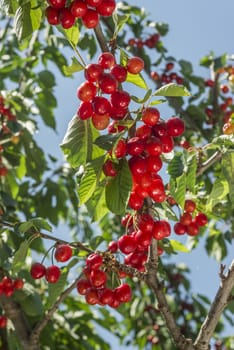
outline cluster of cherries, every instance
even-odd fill
[[[129,59],[125,67],[116,63],[115,57],[110,52],[104,52],[99,56],[97,65],[93,63],[86,66],[84,73],[86,80],[77,88],[77,97],[82,101],[79,106],[77,113],[78,117],[83,120],[91,118],[93,124],[96,129],[101,130],[105,129],[109,125],[110,119],[119,120],[123,119],[128,113],[128,107],[131,100],[129,93],[120,88],[120,84],[126,80],[128,73],[137,74],[144,68],[144,61],[138,57],[133,57]],[[103,94],[108,95],[104,98]]]
[[[69,29],[74,25],[77,18],[80,18],[84,26],[88,28],[92,28],[96,27],[99,22],[100,15],[106,17],[111,16],[115,9],[116,5],[115,0],[74,0],[66,7],[66,0],[47,0],[49,5],[46,9],[46,16],[49,24],[53,25],[57,25],[61,24],[64,29]]]
[[[118,286],[119,287],[111,288],[108,287],[108,275],[104,268],[105,264],[105,259],[102,255],[97,253],[93,253],[88,256],[86,260],[86,264],[83,270],[84,277],[80,278],[77,284],[77,290],[79,294],[84,295],[85,299],[87,303],[93,305],[97,304],[102,306],[107,305],[113,308],[117,308],[120,304],[128,302],[131,300],[132,293],[131,288],[128,283],[123,283]]]
[[[195,214],[196,210],[196,204],[193,200],[189,199],[188,198],[185,202],[184,207],[184,211],[180,217],[180,220],[174,226],[174,232],[178,235],[182,235],[186,233],[190,236],[195,236],[199,234],[200,227],[204,226],[206,225],[208,221],[207,217],[204,213],[200,212],[199,212]]]
[[[7,297],[8,297],[12,296],[15,290],[17,290],[22,289],[24,285],[24,281],[21,279],[13,279],[7,276],[4,276],[0,282],[0,295],[4,295]]]
[[[151,48],[155,48],[155,47],[157,43],[160,39],[160,35],[157,33],[154,34],[150,36],[146,39],[145,40],[132,38],[130,40],[129,38],[128,45],[130,46],[134,46],[138,48],[141,48],[145,46],[151,49]]]
[[[52,265],[48,267],[47,267],[42,263],[35,262],[31,267],[30,272],[30,273],[33,279],[40,279],[44,276],[48,283],[55,283],[59,280],[61,273],[61,272],[60,268],[56,265]],[[72,256],[73,252],[71,247],[67,244],[59,244],[55,249],[54,256],[57,262],[67,262]]]
[[[158,82],[161,85],[172,83],[183,84],[184,81],[183,78],[174,71],[172,71],[174,68],[174,63],[172,62],[168,62],[163,70],[163,73],[161,74],[157,73],[159,72],[153,71],[150,74],[150,75],[153,80]]]

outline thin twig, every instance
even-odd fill
[[[103,52],[107,52],[109,51],[106,41],[105,37],[104,37],[102,29],[100,23],[94,28],[94,31],[98,42],[102,51]]]
[[[215,163],[219,161],[222,158],[223,154],[224,153],[218,150],[205,162],[198,168],[197,173],[197,177],[201,176],[205,171]]]

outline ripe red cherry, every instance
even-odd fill
[[[157,220],[159,221],[155,221],[153,231],[153,236],[156,240],[160,240],[166,237],[170,236],[171,232],[171,228],[169,223],[167,221],[163,220]]]
[[[103,69],[101,65],[99,64],[90,64],[85,67],[85,71],[84,74],[86,79],[91,82],[96,82],[98,81],[100,77],[103,72]]]
[[[160,136],[160,140],[162,144],[162,152],[164,153],[168,153],[172,151],[174,147],[174,142],[172,137],[168,135],[162,135],[164,136]]]
[[[85,298],[87,303],[91,305],[95,305],[95,304],[99,303],[99,298],[97,289],[93,287],[92,287],[88,289],[85,294]]]
[[[111,105],[111,110],[110,114],[112,119],[117,120],[121,120],[125,118],[128,113],[128,110],[127,109],[119,108],[115,107]]]
[[[112,54],[108,52],[105,52],[101,54],[98,58],[98,64],[99,64],[105,69],[109,69],[113,66],[114,66],[116,62],[115,59],[114,55],[112,55]]]
[[[6,317],[2,315],[0,317],[0,328],[6,328],[7,324],[7,317]]]
[[[148,172],[153,173],[158,172],[162,167],[162,161],[160,157],[156,155],[157,156],[151,155],[146,158],[147,170]]]
[[[88,279],[84,278],[82,278],[78,280],[76,287],[79,294],[84,295],[86,294],[87,290],[91,287],[91,283]]]
[[[174,63],[172,62],[168,62],[166,65],[165,70],[168,71],[172,70],[174,67]]]
[[[116,5],[115,0],[103,0],[101,4],[96,8],[97,12],[102,16],[111,16],[115,9]]]
[[[16,279],[15,281],[14,279],[13,285],[14,289],[18,289],[18,290],[22,289],[24,285],[24,281],[21,279]]]
[[[101,255],[96,253],[93,253],[89,255],[86,260],[86,264],[90,269],[94,270],[99,269],[99,268],[102,264],[103,263],[103,259]]]
[[[86,0],[87,4],[92,7],[96,7],[100,5],[101,4],[103,0]]]
[[[96,27],[99,21],[99,16],[97,12],[95,10],[91,9],[88,8],[84,16],[82,17],[82,21],[85,26],[90,29]]]
[[[77,97],[81,100],[87,102],[93,99],[95,96],[97,92],[97,90],[96,86],[92,83],[88,81],[85,81],[78,87],[77,92]]]
[[[144,60],[139,57],[131,57],[133,58],[129,58],[128,62],[126,67],[128,72],[132,74],[138,74],[143,70],[144,66]]]
[[[108,250],[112,252],[112,253],[116,253],[118,249],[118,243],[115,241],[111,241],[108,245]]]
[[[59,9],[60,9],[64,8],[66,4],[66,0],[47,0],[48,4],[54,8]]]
[[[128,106],[131,100],[129,93],[125,91],[115,91],[115,92],[111,94],[110,100],[112,105],[117,108],[121,108],[125,109],[129,107]]]
[[[87,5],[84,1],[80,0],[75,0],[71,3],[70,7],[70,11],[75,18],[80,18],[84,16],[87,11]]]
[[[92,270],[90,276],[90,281],[93,286],[97,288],[104,286],[107,280],[107,274],[103,271],[98,269],[96,270]]]
[[[46,16],[49,24],[54,25],[58,25],[60,23],[59,20],[59,10],[50,6],[46,8],[45,13]]]
[[[81,103],[77,111],[77,116],[82,120],[84,120],[92,117],[94,113],[92,103],[90,102],[81,102]]]
[[[109,124],[109,115],[104,115],[94,114],[92,117],[92,123],[94,127],[98,130],[102,130],[106,129]]]
[[[35,263],[31,266],[30,273],[33,279],[39,279],[43,277],[44,275],[45,277],[46,270],[45,266],[43,264],[39,263]]]
[[[72,14],[68,8],[61,8],[59,14],[59,20],[61,24],[64,29],[68,29],[72,27],[73,26],[75,22],[75,18]]]
[[[152,233],[152,232],[154,225],[154,221],[150,214],[145,213],[141,215],[140,215],[138,223],[138,228],[143,231]]]
[[[61,272],[58,266],[54,265],[49,266],[46,270],[46,272],[45,276],[46,280],[50,283],[55,283],[59,280],[61,273]]]
[[[150,232],[139,230],[135,233],[134,237],[138,246],[146,248],[151,244],[152,238],[152,233]]]
[[[159,156],[162,152],[163,146],[159,138],[152,136],[147,142],[145,145],[145,151],[146,151],[148,155],[153,156]]]
[[[110,103],[107,98],[100,96],[95,96],[92,101],[93,108],[94,112],[100,115],[108,114],[110,113],[111,107]]]
[[[120,237],[118,241],[118,246],[122,253],[123,252],[124,254],[128,254],[136,250],[137,245],[136,241],[134,237],[129,235],[124,235]]]
[[[142,121],[146,124],[150,126],[154,126],[158,121],[160,117],[160,113],[159,112],[156,108],[150,107],[146,108],[145,108],[142,113]]]
[[[197,223],[195,222],[191,222],[187,227],[187,231],[188,235],[192,236],[196,236],[199,232],[199,227]]]
[[[142,208],[144,202],[144,198],[142,194],[142,198],[137,192],[136,194],[136,191],[132,192],[131,191],[128,203],[128,206],[134,210],[138,210]]]
[[[144,142],[138,137],[133,137],[127,141],[127,153],[133,156],[137,156],[144,152]]]
[[[182,135],[184,133],[185,127],[183,120],[179,118],[175,117],[170,119],[166,122],[168,134],[173,137],[176,137]]]
[[[196,208],[196,203],[192,200],[187,199],[185,202],[184,206],[184,210],[187,212],[191,212],[190,213],[194,212],[194,211]]]
[[[114,299],[114,294],[113,290],[112,290],[108,288],[102,288],[99,292],[99,299],[101,303],[105,305],[109,305],[109,306],[113,303]]]
[[[117,169],[116,171],[114,163],[111,160],[107,160],[104,164],[103,167],[103,171],[106,176],[108,176],[115,177],[117,174]]]
[[[4,176],[3,177],[7,175],[8,173],[8,169],[6,167],[1,165],[0,168],[0,176]]]
[[[142,159],[144,158],[133,156],[135,157],[130,158],[129,163],[128,161],[130,169],[134,177],[136,178],[140,175],[141,175],[147,171],[147,165],[145,159]]]
[[[165,122],[164,121],[160,121],[154,126],[152,127],[154,135],[160,137],[166,135],[167,135],[167,126]]]
[[[109,94],[113,94],[116,90],[118,86],[117,80],[116,79],[112,74],[108,73],[103,73],[100,77],[98,83],[99,81],[99,86],[103,93]]]
[[[203,213],[198,213],[195,218],[195,221],[198,226],[204,226],[208,223],[208,219],[206,215]]]
[[[127,283],[123,283],[123,284],[116,288],[115,289],[114,294],[115,292],[115,298],[120,302],[129,302],[131,300],[132,294],[131,288]]]
[[[177,222],[174,226],[174,232],[178,235],[182,235],[186,233],[187,227],[179,222]]]
[[[69,260],[72,256],[72,249],[69,245],[65,244],[61,244],[56,247],[55,254],[54,253],[55,259],[59,262],[65,262]]]
[[[192,217],[190,213],[185,212],[180,218],[180,223],[186,226],[191,224],[192,220]]]
[[[136,130],[136,136],[141,138],[142,139],[148,139],[152,134],[152,128],[150,126],[146,125],[143,125],[139,126]]]
[[[117,159],[124,157],[126,154],[126,141],[122,139],[120,139],[117,144],[114,150],[114,155],[115,153],[116,158],[119,158]]]
[[[126,68],[120,65],[116,64],[111,68],[110,73],[114,75],[117,81],[121,83],[125,81],[127,77],[127,72]]]

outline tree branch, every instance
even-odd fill
[[[207,161],[202,164],[201,165],[197,170],[197,177],[201,176],[205,171],[215,163],[218,161],[222,158],[223,152],[220,151],[216,151]]]
[[[106,41],[105,37],[104,37],[102,29],[100,23],[94,28],[94,29],[96,37],[102,51],[103,52],[107,52],[109,51]]]
[[[221,281],[220,286],[206,318],[203,323],[201,327],[200,331],[194,344],[196,350],[209,350],[209,343],[213,333],[222,314],[225,308],[228,304],[231,293],[234,286],[234,260],[233,260],[225,277],[223,274]]]

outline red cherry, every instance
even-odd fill
[[[199,232],[199,227],[197,223],[195,222],[191,222],[187,227],[187,231],[188,235],[192,236],[196,236]]]
[[[16,279],[13,283],[14,290],[15,289],[19,289],[17,290],[23,289],[24,283],[25,282],[21,279]]]
[[[101,4],[103,0],[86,0],[87,4],[92,7],[96,7],[100,5]]]
[[[99,64],[105,69],[109,69],[113,67],[111,66],[114,66],[116,62],[115,59],[114,55],[113,55],[109,52],[103,52],[98,58],[98,64]]]
[[[129,165],[131,172],[136,179],[139,175],[141,175],[147,171],[147,165],[145,159],[144,159],[140,157],[135,156],[131,158],[130,159],[128,163],[129,163]]]
[[[134,237],[136,241],[137,245],[145,248],[149,247],[150,243],[151,245],[152,237],[152,233],[150,232],[145,231],[141,230],[139,230],[135,233]]]
[[[95,96],[97,92],[97,88],[96,87],[92,82],[86,81],[85,81],[78,87],[77,92],[77,97],[81,100],[87,102],[93,99]]]
[[[198,213],[195,218],[195,221],[198,226],[204,226],[208,223],[208,219],[206,215],[203,213]]]
[[[81,102],[79,107],[77,111],[77,116],[82,120],[84,120],[92,117],[94,113],[92,103],[88,101],[89,102]]]
[[[144,60],[139,57],[131,57],[133,58],[129,58],[128,62],[126,67],[128,72],[132,74],[138,74],[143,70],[144,66]]]
[[[59,20],[61,24],[64,29],[68,29],[72,27],[73,26],[75,22],[75,18],[71,12],[70,12],[69,8],[61,8],[59,14]]]
[[[85,67],[85,70],[84,74],[86,79],[91,82],[96,82],[98,81],[100,77],[103,72],[103,67],[99,64],[90,64]]]
[[[147,232],[152,233],[152,232],[154,225],[154,221],[150,214],[145,213],[143,214],[141,214],[138,220],[138,228],[143,231]]]
[[[92,117],[92,123],[94,127],[98,130],[102,130],[106,129],[109,124],[109,115],[104,115],[94,114]]]
[[[47,0],[48,4],[52,7],[57,9],[61,9],[65,7],[66,3],[66,0]]]
[[[159,156],[162,152],[162,144],[160,139],[156,137],[152,136],[152,137],[148,139],[147,143],[145,145],[145,150],[148,155],[153,156]]]
[[[76,287],[79,294],[84,295],[86,294],[87,290],[91,287],[91,283],[88,279],[84,278],[82,278],[78,280]]]
[[[147,171],[151,173],[155,173],[155,172],[157,173],[162,167],[162,161],[160,157],[156,155],[157,156],[151,155],[147,157],[146,160],[147,167]]]
[[[4,166],[0,165],[0,176],[4,176],[3,177],[7,175],[8,173],[8,169]]]
[[[39,279],[43,277],[44,275],[45,277],[46,270],[45,266],[40,263],[35,263],[31,266],[30,273],[33,279]]]
[[[153,132],[155,136],[160,137],[166,135],[167,135],[167,126],[165,122],[164,121],[160,121],[155,125],[154,125],[152,129],[153,129]]]
[[[134,191],[135,192],[131,192],[130,195],[128,203],[128,206],[134,210],[138,210],[141,209],[144,203],[143,195],[142,197],[138,196],[140,195]]]
[[[117,80],[116,79],[112,74],[108,73],[103,73],[100,77],[98,83],[99,81],[99,86],[103,93],[109,94],[113,94],[116,90],[118,86]],[[119,105],[118,107],[120,107]]]
[[[59,10],[50,6],[46,8],[45,13],[46,16],[49,24],[54,25],[58,25],[60,23],[59,20]]]
[[[190,213],[185,212],[180,218],[180,222],[181,224],[186,226],[190,225],[192,221],[192,217]]]
[[[55,283],[59,280],[61,273],[61,272],[58,266],[54,265],[50,265],[52,266],[47,267],[45,277],[47,281],[47,282],[51,283]]]
[[[125,81],[126,81],[127,76],[127,72],[126,68],[120,65],[116,64],[111,68],[110,73],[114,75],[117,81],[121,83]]]
[[[116,91],[111,94],[110,100],[112,105],[117,108],[121,108],[125,109],[129,107],[128,106],[131,100],[130,96],[128,92],[121,90],[123,91]]]
[[[144,142],[138,137],[133,137],[127,141],[127,146],[126,144],[127,149],[127,153],[133,156],[137,156],[143,153],[144,149]]]
[[[103,259],[101,255],[96,253],[93,253],[89,255],[86,260],[86,264],[90,269],[94,270],[99,269],[103,262]]]
[[[82,22],[84,25],[85,26],[90,29],[96,27],[99,21],[99,17],[98,12],[92,9],[88,8],[86,12],[82,18]]]
[[[2,282],[4,288],[7,287],[7,288],[9,287],[13,287],[13,280],[9,277],[5,276],[3,277],[1,282]]]
[[[170,136],[175,137],[182,135],[184,133],[185,127],[183,120],[179,118],[175,117],[170,119],[166,122],[168,133]]]
[[[136,241],[134,237],[129,235],[124,235],[120,237],[118,241],[118,246],[122,253],[123,252],[124,254],[128,254],[136,250],[137,245]]]
[[[159,221],[155,221],[153,231],[153,236],[156,240],[160,240],[166,237],[170,236],[171,232],[171,228],[169,223],[167,221],[163,220],[157,220]]]
[[[111,107],[110,103],[107,98],[100,96],[95,96],[92,101],[93,109],[96,114],[102,115],[109,114]]]
[[[128,114],[128,110],[126,109],[118,108],[111,105],[111,110],[110,115],[112,119],[116,120],[120,120],[124,119],[127,115]]]
[[[179,222],[175,224],[174,227],[174,232],[178,235],[182,235],[186,233],[187,228],[188,227],[184,225]]]
[[[91,288],[88,289],[85,294],[85,298],[87,303],[91,305],[95,305],[95,304],[99,303],[99,299],[98,292],[96,288],[91,287]]]
[[[90,281],[93,286],[97,288],[104,286],[107,280],[107,275],[104,271],[96,269],[97,270],[92,270],[90,276]]]
[[[152,128],[150,126],[146,125],[143,125],[139,126],[136,130],[136,136],[142,139],[148,139],[152,134]]]
[[[162,152],[164,153],[168,153],[172,151],[174,147],[174,142],[172,137],[168,135],[162,135],[164,136],[160,136],[160,140],[162,144]]]
[[[56,247],[55,254],[54,253],[55,259],[59,262],[65,262],[69,260],[72,256],[72,249],[69,245],[65,244],[61,244]]]
[[[121,222],[122,226],[130,228],[133,224],[133,216],[129,213],[127,214],[123,217],[122,216]]]
[[[7,317],[6,317],[2,315],[0,317],[0,328],[6,328],[7,324]]]
[[[184,206],[184,210],[187,212],[191,213],[194,212],[195,208],[196,210],[196,203],[192,200],[187,199],[185,202]]]
[[[114,298],[114,293],[111,289],[107,288],[104,288],[100,290],[98,294],[99,294],[99,299],[102,304],[111,306],[112,302],[113,304]]]
[[[75,0],[71,3],[70,7],[70,11],[75,18],[80,18],[84,16],[87,11],[87,5],[84,1],[80,0]]]
[[[111,241],[108,245],[108,250],[112,252],[112,253],[116,253],[118,249],[118,243],[115,241]]]
[[[110,160],[108,160],[104,163],[103,167],[103,171],[106,176],[108,176],[115,177],[117,174],[117,170],[115,168],[114,163]]]
[[[126,141],[124,139],[120,139],[115,147],[114,152],[115,155],[117,159],[124,157],[126,154]]]
[[[159,112],[156,108],[150,107],[146,108],[145,108],[142,113],[142,120],[146,125],[153,126],[157,123],[160,117],[160,113]]]
[[[174,67],[174,63],[172,62],[168,62],[166,65],[165,70],[168,71],[172,70]]]
[[[111,16],[115,9],[116,5],[115,0],[103,0],[101,4],[96,8],[97,12],[102,16]]]
[[[115,292],[115,298],[120,302],[129,302],[131,300],[132,294],[131,287],[126,283],[123,284],[116,288],[115,289],[114,294]]]

